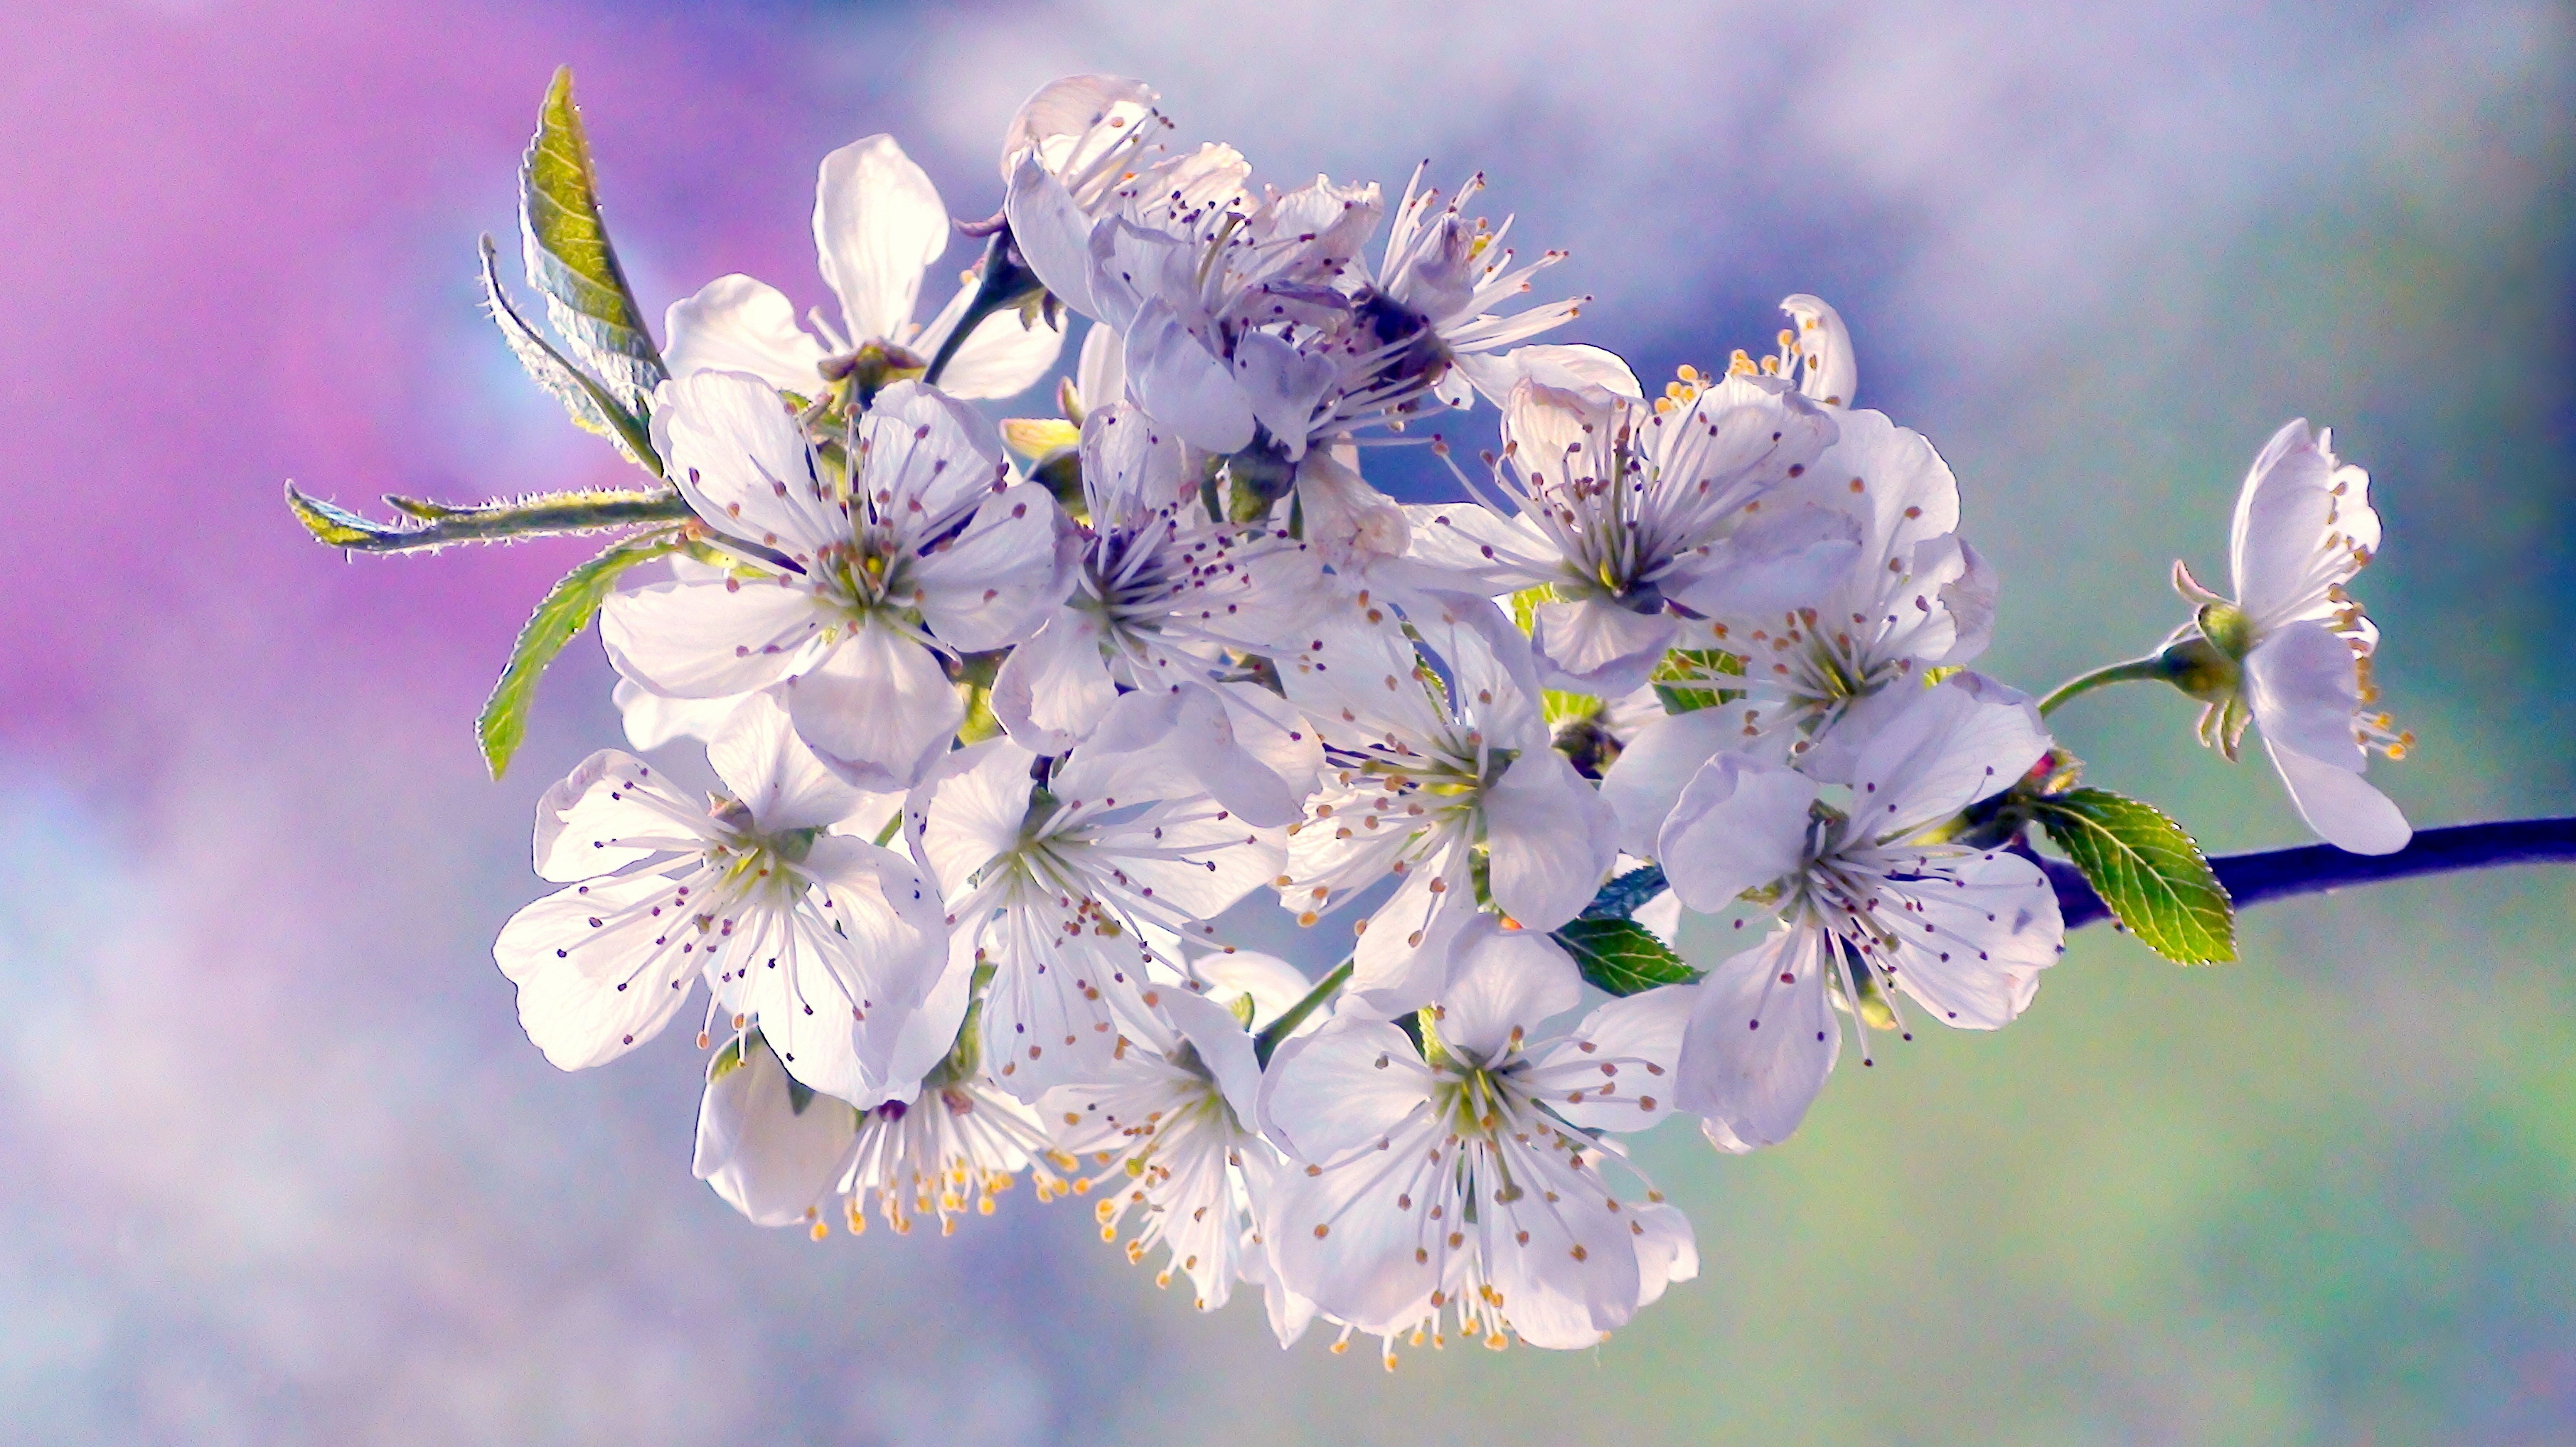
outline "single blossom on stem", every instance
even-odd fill
[[[1177,1274],[1191,1280],[1195,1307],[1204,1311],[1224,1306],[1236,1281],[1261,1279],[1245,1265],[1262,1247],[1258,1231],[1261,1205],[1277,1174],[1277,1151],[1252,1129],[1261,1073],[1246,1026],[1226,1005],[1184,989],[1162,984],[1140,992],[1142,1011],[1123,1022],[1113,1059],[1095,1075],[1049,1089],[1036,1106],[1058,1149],[1092,1170],[1070,1187],[1077,1194],[1100,1194],[1095,1208],[1104,1240],[1115,1241],[1123,1226],[1135,1229],[1125,1248],[1129,1261],[1140,1262],[1157,1247],[1169,1251],[1155,1283],[1167,1287]]]
[[[1114,1055],[1119,1020],[1139,1014],[1138,997],[1157,966],[1176,979],[1184,968],[1167,941],[1212,939],[1210,920],[1276,873],[1284,854],[1273,832],[1250,826],[1208,797],[1185,772],[1169,768],[1155,748],[1158,697],[1134,694],[1090,742],[1057,760],[1038,755],[1003,737],[952,752],[914,789],[905,811],[912,846],[944,893],[957,957],[994,970],[980,1007],[985,1059],[1006,1088],[1031,1101],[1053,1085],[1099,1071]],[[1132,727],[1143,740],[1121,739]]]
[[[1802,556],[1779,546],[1751,552],[1737,544],[1738,534],[1763,515],[1773,490],[1804,472],[1836,437],[1836,423],[1814,404],[1775,379],[1735,376],[1704,385],[1695,372],[1650,406],[1601,386],[1556,387],[1529,378],[1516,383],[1504,407],[1504,445],[1493,480],[1494,500],[1410,508],[1413,560],[1497,594],[1544,587],[1550,596],[1537,607],[1533,642],[1551,669],[1550,684],[1607,696],[1633,691],[1681,638],[1684,624],[1765,585],[1768,574]],[[1801,545],[1847,538],[1851,528],[1837,519],[1802,519]]]
[[[1069,526],[1044,486],[1015,480],[987,421],[935,389],[909,382],[888,387],[850,428],[846,485],[820,460],[776,390],[757,377],[704,371],[663,384],[652,425],[682,494],[737,565],[712,576],[696,570],[607,599],[600,626],[611,661],[623,676],[647,691],[689,701],[725,698],[781,684],[799,735],[850,780],[875,789],[907,788],[952,740],[965,711],[940,657],[1002,648],[1032,632],[1071,583]]]
[[[1722,1150],[1743,1151],[1784,1141],[1796,1129],[1839,1055],[1842,1040],[1835,1009],[1851,1015],[1869,1064],[1868,1029],[1911,1030],[1894,996],[1904,994],[1945,1025],[1996,1029],[2020,1014],[2062,948],[2063,929],[2054,893],[2040,865],[2021,854],[1944,840],[1940,831],[1970,804],[2010,787],[2049,744],[2031,705],[1973,674],[1915,693],[1859,753],[1847,798],[1830,805],[1818,780],[1787,767],[1729,752],[1704,765],[1661,830],[1660,853],[1674,892],[1692,910],[1715,914],[1745,902],[1778,921],[1766,938],[1717,966],[1700,985],[1681,1059],[1678,1099]]]
[[[708,752],[726,792],[706,801],[688,799],[639,760],[613,750],[594,754],[540,801],[535,841],[536,872],[570,887],[520,910],[504,927],[493,951],[503,973],[518,985],[521,1018],[532,1040],[561,1068],[582,1068],[615,1058],[662,1031],[700,977],[736,1032],[754,1021],[796,1081],[854,1102],[881,1097],[900,1030],[937,980],[948,951],[939,900],[909,860],[860,838],[887,818],[886,803],[840,782],[796,739],[784,709],[766,694],[740,706]]]
[[[1456,964],[1438,1003],[1421,1013],[1420,1044],[1392,1023],[1351,1015],[1280,1049],[1262,1086],[1263,1121],[1294,1162],[1275,1196],[1268,1235],[1279,1278],[1349,1329],[1381,1337],[1391,1368],[1396,1337],[1441,1344],[1450,1330],[1499,1349],[1514,1335],[1530,1345],[1571,1350],[1596,1344],[1672,1283],[1697,1274],[1690,1226],[1601,1136],[1651,1127],[1673,1111],[1671,1070],[1690,1002],[1685,991],[1668,988],[1609,1002],[1562,1035],[1542,1036],[1543,1024],[1581,1004],[1576,968],[1549,938],[1482,915],[1455,937]],[[1614,1187],[1605,1169],[1617,1165],[1631,1184]]]
[[[1460,595],[1425,595],[1402,617],[1364,592],[1317,628],[1312,646],[1280,662],[1287,693],[1321,732],[1328,753],[1324,780],[1289,833],[1287,866],[1275,882],[1283,904],[1309,925],[1390,873],[1402,883],[1359,929],[1349,997],[1387,1016],[1436,999],[1445,982],[1449,936],[1475,913],[1481,893],[1520,924],[1541,932],[1563,924],[1583,908],[1614,858],[1613,819],[1593,789],[1552,746],[1528,643],[1488,600]]]
[[[932,182],[889,135],[873,135],[830,153],[820,166],[813,226],[822,272],[841,306],[841,327],[837,331],[816,312],[812,332],[799,325],[791,302],[776,289],[743,274],[724,275],[668,309],[665,359],[674,377],[709,370],[745,372],[807,400],[820,399],[858,366],[871,363],[885,377],[916,375],[962,321],[977,287],[967,282],[925,328],[912,319],[926,271],[947,248],[952,234],[949,216]],[[943,390],[962,398],[1002,398],[1023,392],[1053,365],[1063,340],[1060,328],[1007,312],[985,318],[958,348],[938,380]]]
[[[2236,504],[2230,542],[2233,601],[2202,587],[2179,561],[2175,568],[2176,589],[2199,607],[2198,620],[2169,645],[2163,658],[2175,682],[2209,705],[2200,722],[2201,740],[2233,760],[2246,726],[2254,726],[2302,816],[2321,839],[2355,853],[2384,854],[2403,848],[2413,833],[2399,809],[2363,777],[2371,751],[2401,758],[2413,741],[2375,706],[2379,695],[2371,673],[2378,631],[2346,589],[2380,544],[2380,523],[2368,497],[2368,473],[2334,457],[2330,431],[2312,431],[2302,418],[2278,430],[2249,471]]]

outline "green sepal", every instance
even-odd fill
[[[1579,918],[1555,930],[1552,937],[1571,955],[1585,980],[1613,996],[1631,996],[1659,986],[1694,983],[1702,974],[1685,963],[1669,946],[1646,927],[1628,918]]]
[[[1745,667],[1741,657],[1719,650],[1670,650],[1649,675],[1657,698],[1668,714],[1681,714],[1716,706],[1741,696],[1741,691],[1708,687],[1707,682],[1714,675],[1742,676]]]
[[[497,278],[495,245],[488,235],[481,238],[481,276],[488,308],[509,347],[533,380],[559,401],[575,425],[611,440],[623,455],[660,478],[664,472],[644,418],[558,352],[512,305]]]
[[[492,777],[498,781],[523,739],[536,680],[562,649],[588,625],[618,578],[629,567],[674,552],[680,544],[672,533],[656,533],[620,540],[558,581],[537,607],[515,641],[507,665],[476,721],[476,737]]]
[[[2056,845],[2065,851],[2119,921],[2134,936],[2166,958],[2184,964],[2230,962],[2236,958],[2232,901],[2194,840],[2172,819],[2148,804],[2097,788],[2081,788],[2035,800],[2031,811]]]
[[[644,412],[654,387],[669,374],[612,247],[600,212],[593,164],[573,96],[570,67],[558,67],[541,108],[538,128],[522,160],[520,216],[524,258],[529,282],[545,297],[550,323],[629,411]]]

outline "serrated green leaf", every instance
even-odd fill
[[[1649,676],[1657,696],[1668,714],[1680,714],[1716,706],[1741,696],[1741,691],[1705,687],[1706,682],[1717,675],[1740,676],[1745,669],[1741,657],[1719,650],[1670,650]]]
[[[1553,937],[1572,956],[1586,981],[1614,996],[1633,995],[1658,986],[1696,982],[1701,974],[1683,962],[1671,948],[1646,927],[1628,918],[1578,918],[1553,932]]]
[[[536,132],[522,160],[520,213],[524,258],[529,281],[545,299],[551,325],[630,412],[645,412],[653,389],[668,373],[616,256],[600,213],[594,169],[572,91],[570,67],[559,67],[549,87]]]
[[[488,235],[481,238],[481,275],[488,309],[512,351],[529,375],[560,402],[576,425],[611,440],[625,457],[659,477],[663,470],[643,418],[562,355],[518,313],[496,277],[496,248]]]
[[[1552,586],[1541,585],[1516,591],[1510,594],[1507,601],[1509,611],[1517,628],[1525,635],[1534,635],[1537,608],[1556,599]]]
[[[2101,789],[2083,788],[2035,800],[2034,813],[2053,841],[2062,848],[2128,931],[2167,959],[2186,964],[2234,961],[2233,903],[2195,842],[2175,821],[2150,805]]]
[[[666,532],[623,539],[560,579],[543,599],[517,637],[507,665],[476,721],[477,739],[493,778],[499,779],[522,741],[536,681],[555,656],[587,626],[619,576],[631,566],[673,552],[680,544],[674,535]]]

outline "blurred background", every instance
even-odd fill
[[[2310,416],[2372,474],[2389,541],[2357,590],[2386,630],[2379,675],[2418,755],[2372,773],[2420,824],[2576,810],[2566,615],[2576,604],[2576,22],[2557,4],[1955,7],[956,4],[870,7],[23,1],[0,10],[0,406],[0,573],[0,1419],[50,1443],[1274,1442],[2539,1443],[2576,1441],[2576,874],[2533,870],[2397,885],[2248,914],[2240,964],[2184,971],[2103,930],[2078,936],[2026,1020],[1994,1037],[1941,1032],[1837,1078],[1792,1144],[1725,1160],[1676,1127],[1641,1141],[1641,1160],[1696,1222],[1704,1272],[1593,1353],[1410,1352],[1395,1375],[1311,1340],[1282,1355],[1250,1299],[1205,1319],[1098,1242],[1087,1211],[1013,1200],[947,1239],[759,1232],[688,1176],[699,1059],[681,1031],[603,1072],[558,1074],[522,1038],[488,942],[527,899],[529,808],[550,779],[617,733],[597,644],[578,642],[543,687],[532,741],[504,783],[482,777],[469,723],[524,613],[582,543],[350,563],[305,541],[278,503],[284,478],[353,506],[387,490],[458,498],[621,479],[614,457],[527,384],[475,305],[474,236],[513,227],[514,168],[552,66],[574,64],[617,241],[649,311],[735,269],[822,303],[807,226],[816,161],[859,134],[895,131],[963,216],[997,208],[997,137],[1021,96],[1059,73],[1106,69],[1151,79],[1186,137],[1233,140],[1274,180],[1486,171],[1524,246],[1573,248],[1552,279],[1599,299],[1564,337],[1617,347],[1650,379],[1768,345],[1790,291],[1836,301],[1857,336],[1861,397],[1936,440],[2007,590],[1991,671],[2031,688],[2149,645],[2182,616],[2163,579],[2176,556],[2221,579],[2227,509],[2253,452],[2286,417]],[[2219,852],[2304,837],[2269,774],[2201,753],[2179,696],[2140,688],[2091,697],[2059,717],[2096,781],[2165,804]]]

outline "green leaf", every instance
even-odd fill
[[[1670,650],[1649,676],[1657,696],[1668,714],[1680,714],[1716,706],[1741,696],[1741,691],[1705,687],[1706,683],[1718,675],[1741,676],[1745,670],[1742,658],[1720,650]]]
[[[1633,995],[1658,986],[1692,983],[1701,977],[1665,943],[1644,926],[1626,918],[1579,918],[1553,932],[1553,937],[1573,957],[1585,980],[1615,997]]]
[[[495,245],[487,234],[481,240],[481,275],[488,308],[509,347],[531,377],[562,404],[576,425],[613,441],[624,456],[659,477],[663,469],[644,420],[597,381],[571,363],[519,314],[497,280]]]
[[[633,565],[670,553],[680,545],[675,534],[664,532],[622,539],[557,581],[516,638],[509,661],[476,722],[477,739],[493,778],[499,779],[522,741],[536,681],[555,656],[587,626],[619,576]]]
[[[385,553],[429,551],[466,543],[502,543],[537,537],[688,520],[694,515],[683,497],[674,490],[581,489],[455,506],[395,496],[387,499],[410,520],[389,526],[308,496],[289,481],[284,492],[288,507],[314,538],[325,545],[354,551]]]
[[[2173,820],[2150,805],[2102,789],[2082,788],[2034,801],[2034,813],[2051,838],[2066,853],[2128,931],[2164,957],[2185,964],[2234,961],[2233,903],[2191,837]]]
[[[344,548],[363,548],[376,545],[383,538],[400,534],[402,530],[385,528],[363,517],[304,494],[290,480],[285,487],[285,500],[292,513],[316,540],[329,546]]]
[[[592,159],[573,98],[571,69],[561,66],[553,78],[540,113],[539,126],[522,160],[520,213],[525,264],[530,282],[544,297],[553,327],[630,412],[645,412],[653,389],[668,373],[612,247],[600,213]]]

